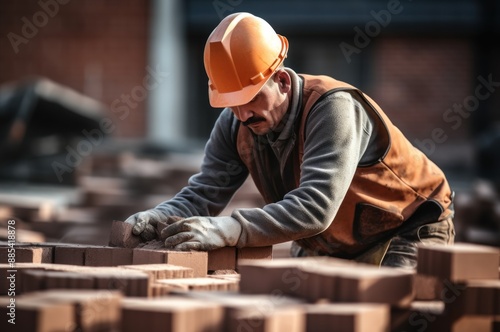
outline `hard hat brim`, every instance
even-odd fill
[[[238,91],[224,93],[220,93],[215,89],[212,90],[209,83],[209,101],[211,106],[215,108],[232,107],[237,106],[244,105],[248,103],[259,93],[262,88],[272,76],[271,74],[267,79],[263,80],[257,84],[248,86]]]

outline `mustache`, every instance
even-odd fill
[[[254,123],[258,122],[265,121],[265,119],[260,117],[255,117],[255,116],[250,118],[246,121],[241,123],[245,126],[247,126]]]

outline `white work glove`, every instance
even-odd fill
[[[159,221],[164,221],[169,218],[163,215],[162,213],[155,209],[152,209],[140,212],[139,212],[132,215],[125,220],[126,223],[133,225],[132,232],[135,235],[140,236],[143,241],[149,241],[157,238],[157,234],[156,229]]]
[[[199,250],[204,251],[213,250],[221,247],[230,246],[235,246],[239,239],[242,229],[240,223],[235,219],[226,215],[225,217],[192,217],[185,219],[179,221],[166,227],[161,233],[161,237],[165,242],[165,247],[180,250]]]

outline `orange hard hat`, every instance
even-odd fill
[[[212,107],[231,107],[245,104],[252,100],[275,71],[283,62],[288,50],[288,42],[286,38],[277,34],[267,22],[260,18],[248,13],[234,13],[223,19],[210,35],[206,43],[204,53],[204,64],[209,80],[209,100]]]

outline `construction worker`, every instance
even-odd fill
[[[454,238],[452,192],[443,172],[407,140],[372,99],[355,87],[330,77],[298,74],[283,65],[289,46],[286,38],[277,34],[265,20],[248,13],[236,13],[225,17],[209,36],[204,49],[204,63],[208,78],[208,93],[211,106],[224,109],[216,122],[205,148],[205,154],[201,169],[177,195],[152,209],[134,214],[125,221],[134,225],[132,232],[147,241],[155,237],[154,227],[160,219],[170,224],[160,233],[166,247],[181,250],[210,250],[225,246],[250,247],[272,245],[292,240],[292,256],[326,255],[387,266],[411,268],[416,265],[417,244],[452,243]],[[266,204],[261,208],[235,209],[230,216],[218,216],[250,173]],[[173,215],[185,218],[176,222],[168,221]]]

